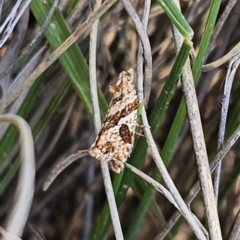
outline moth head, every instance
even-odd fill
[[[134,79],[134,71],[132,68],[127,71],[124,71],[120,73],[117,83],[115,85],[111,85],[109,88],[109,91],[112,93],[118,92],[122,90],[120,89],[128,88],[128,86],[133,85]]]

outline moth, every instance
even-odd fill
[[[142,108],[138,101],[137,92],[134,83],[134,69],[129,69],[131,70],[121,72],[116,84],[109,87],[109,90],[113,95],[111,102],[100,132],[91,146],[89,150],[83,150],[79,151],[75,154],[73,154],[59,163],[53,170],[44,184],[43,189],[45,192],[57,176],[68,166],[73,162],[89,154],[96,159],[100,161],[107,161],[111,170],[119,174],[124,167],[124,164],[130,155],[132,151],[135,133],[135,129],[137,124],[138,110]]]
[[[137,123],[137,113],[139,104],[137,95],[137,91],[134,84],[134,69],[129,69],[128,71],[124,71],[120,73],[118,80],[116,84],[109,87],[109,91],[114,95],[110,103],[104,122],[103,122],[101,130],[89,150],[89,154],[93,157],[100,161],[107,161],[110,168],[113,172],[119,173],[124,168],[124,164],[130,155],[132,151],[134,140],[135,134],[135,130]]]

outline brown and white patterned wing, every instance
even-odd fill
[[[131,69],[126,72],[124,70],[119,76],[118,82],[114,85],[110,86],[109,90],[113,95],[107,114],[103,123],[102,128],[95,141],[92,145],[89,150],[90,155],[98,160],[103,161],[107,161],[111,170],[112,170],[118,173],[123,169],[124,165],[123,163],[126,161],[132,151],[134,140],[134,135],[135,129],[137,122],[137,116],[138,102],[137,93],[136,89],[134,85],[134,71],[135,70]]]

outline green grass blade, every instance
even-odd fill
[[[21,106],[17,114],[24,118],[26,117],[29,112],[31,107],[34,102],[38,92],[41,86],[42,82],[46,75],[44,72],[38,79],[37,79],[31,88]],[[18,135],[18,131],[12,126],[10,126],[7,130],[0,142],[0,164],[2,164],[5,159],[6,152],[7,154],[13,146],[17,139]]]
[[[33,130],[33,136],[35,140],[42,131],[49,121],[58,108],[68,90],[70,86],[70,81],[65,81],[57,93],[53,98],[43,115],[36,126]],[[29,104],[34,101],[36,94],[41,86],[42,81],[44,77],[41,75],[34,84],[27,95],[22,105],[19,110],[18,115],[25,117],[29,110]],[[7,146],[10,150],[17,138],[18,134],[17,130],[11,127],[9,127],[0,144],[0,154],[4,154],[7,150],[3,146]],[[0,195],[2,194],[12,179],[15,175],[20,163],[18,158],[2,178],[1,180]]]
[[[166,14],[170,19],[172,23],[173,24],[174,24],[182,35],[187,38],[192,39],[193,35],[193,31],[192,29],[181,12],[176,5],[172,0],[156,0],[161,6],[164,10]]]
[[[176,66],[173,67],[168,79],[174,79],[173,84],[174,85],[170,86],[169,90],[172,93],[168,95],[168,88],[168,84],[166,83],[162,91],[162,93],[167,93],[166,97],[170,97],[169,101],[166,102],[167,104],[163,106],[167,109],[168,105],[176,87],[176,85],[180,76],[178,74],[181,72],[184,65],[188,56],[189,50],[190,52],[191,45],[189,45],[185,42],[182,47],[177,57],[175,64]],[[145,188],[145,192],[143,196],[140,204],[141,208],[139,208],[134,217],[132,223],[129,228],[129,232],[132,234],[128,233],[129,237],[126,239],[132,239],[140,224],[143,218],[143,217],[147,211],[151,202],[155,192],[154,188],[147,186],[149,187]],[[165,160],[170,158],[173,149],[171,145],[164,145],[164,147],[161,153],[162,159],[166,161],[164,162],[167,164],[169,163]],[[178,135],[177,129],[174,128],[170,130],[172,130],[172,135],[170,132],[168,136],[172,136],[171,137],[170,141],[167,142],[171,144]],[[152,177],[158,181],[159,179],[160,181],[160,176],[159,172],[156,168],[153,173]],[[172,126],[177,126],[178,122],[176,120],[176,123]],[[159,117],[163,116],[164,112],[159,116]],[[157,116],[154,118],[157,119]],[[150,120],[151,122],[151,118],[150,116]],[[161,97],[162,94],[159,96]],[[167,89],[164,88],[166,87]]]
[[[60,88],[56,95],[54,96],[49,105],[45,111],[44,114],[38,122],[36,126],[33,131],[33,135],[35,139],[37,138],[44,128],[51,118],[58,108],[64,97],[68,91],[70,87],[70,82],[67,78],[66,80]]]
[[[60,56],[59,60],[65,70],[68,74],[79,96],[83,102],[88,112],[92,113],[91,99],[90,95],[89,74],[88,66],[84,57],[77,44],[73,44],[69,49]],[[55,49],[61,45],[70,35],[70,32],[65,21],[65,20],[60,11],[56,10],[53,15],[45,31],[45,35],[52,48]],[[41,26],[43,24],[51,8],[52,1],[44,1],[32,0],[30,7],[32,12]],[[101,117],[105,116],[107,105],[103,96],[101,92],[99,92],[99,103],[101,111]]]
[[[4,176],[1,180],[0,193],[0,197],[3,194],[6,188],[9,184],[11,180],[12,180],[20,166],[20,158],[19,158],[15,160],[8,170]]]
[[[169,162],[173,151],[172,151],[176,142],[180,132],[186,116],[186,110],[184,100],[182,100],[178,109],[171,128],[167,138],[165,144],[161,153],[162,158],[167,165]],[[207,51],[212,32],[211,26],[213,28],[219,8],[219,1],[213,1],[213,5],[209,14],[208,21],[206,25],[206,30],[204,33],[200,48],[193,69],[193,74],[195,81],[199,78],[203,61],[201,61],[201,58],[205,58]],[[135,219],[142,219],[143,215],[147,210],[155,191],[153,188],[148,188],[145,193],[143,197],[143,201],[148,204],[146,207],[146,211],[142,213],[137,211]],[[160,180],[160,176],[157,170],[155,170],[152,177],[157,180]],[[140,225],[136,224],[135,229]],[[140,220],[139,222],[138,224],[140,224]]]
[[[202,66],[205,62],[209,45],[212,35],[215,24],[219,10],[221,2],[220,0],[212,0],[211,3],[209,13],[205,27],[205,28],[200,44],[199,51],[196,57],[192,70],[193,76],[195,83],[197,83],[201,73]]]

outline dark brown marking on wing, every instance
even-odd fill
[[[121,118],[125,117],[130,114],[130,113],[138,108],[138,100],[135,100],[135,101],[129,104],[122,110],[120,114]]]
[[[124,94],[122,94],[118,97],[113,99],[111,105],[112,106],[116,104],[117,102],[122,101],[122,100],[124,96]]]
[[[107,141],[107,143],[103,146],[102,151],[104,154],[113,153],[115,149],[111,142]]]
[[[129,104],[121,111],[116,112],[116,114],[112,115],[107,115],[105,119],[101,130],[99,134],[98,133],[98,138],[96,139],[96,143],[95,143],[98,148],[100,148],[100,146],[98,144],[99,139],[101,135],[105,133],[108,129],[115,127],[118,123],[120,119],[125,117],[138,108],[138,101],[136,98],[136,100]],[[131,134],[130,136],[129,134],[130,138],[125,138],[124,142],[132,143],[131,142]],[[120,136],[123,138],[121,135],[121,128],[123,127],[123,131],[127,126],[128,125],[123,124],[119,130],[120,132]],[[124,127],[122,126],[125,125],[126,127]],[[129,132],[129,129],[128,130]]]
[[[126,124],[122,124],[119,130],[119,134],[122,139],[125,143],[130,143],[131,145],[132,141],[132,135],[127,125]]]
[[[116,114],[107,116],[105,119],[103,126],[104,130],[110,129],[111,128],[117,125],[119,120],[120,120],[121,116],[121,112],[118,111]]]
[[[121,111],[116,112],[116,114],[112,115],[107,115],[107,116],[104,121],[104,123],[102,127],[102,130],[99,135],[101,135],[102,131],[104,130],[104,131],[114,127],[117,125],[120,119],[125,117],[130,114],[130,113],[138,108],[138,102],[136,99],[135,101],[129,104],[120,112]]]

